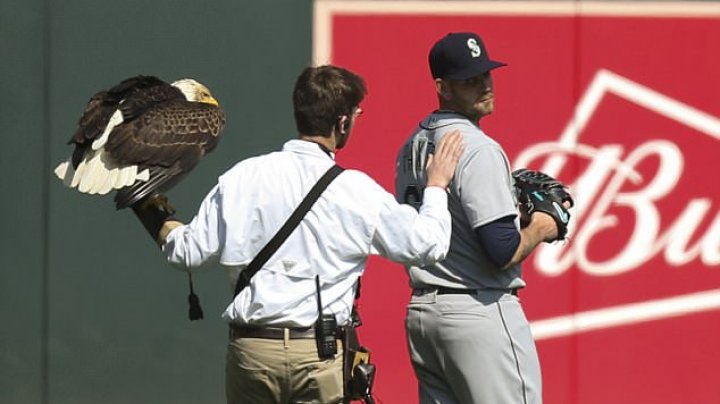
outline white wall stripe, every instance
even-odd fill
[[[686,315],[700,312],[720,309],[720,289],[706,291],[668,298],[581,312],[572,315],[562,316],[531,322],[531,330],[536,340],[540,340],[568,336],[584,332],[622,326],[626,326],[638,323]]]
[[[547,16],[627,16],[656,18],[661,17],[684,18],[710,18],[720,16],[720,3],[696,1],[670,2],[637,1],[633,2],[611,1],[426,1],[410,0],[406,1],[390,0],[314,0],[313,48],[313,63],[317,65],[331,62],[331,32],[332,16],[336,14],[398,14],[419,15],[423,14],[442,15],[453,15],[457,14],[468,15],[524,15]]]
[[[663,116],[676,121],[714,138],[720,140],[720,118],[716,117],[617,74],[605,69],[599,69],[576,106],[574,114],[560,136],[559,143],[570,148],[576,146],[581,133],[606,95],[613,94]],[[557,172],[565,164],[566,156],[562,155],[556,155],[550,157],[541,169],[550,173]],[[515,162],[518,167],[526,163],[520,159]]]

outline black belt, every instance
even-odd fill
[[[461,289],[457,288],[437,287],[437,295],[452,294],[468,294],[472,295],[477,294],[478,290],[476,289]],[[515,296],[519,295],[518,294],[518,288],[513,288],[511,289],[503,290]],[[501,291],[504,289],[497,289]],[[493,288],[489,290],[494,290]]]
[[[239,338],[250,338],[273,339],[285,339],[286,329],[288,333],[288,339],[315,339],[315,327],[293,328],[259,327],[250,327],[230,324],[230,331],[232,339]],[[344,331],[344,327],[339,327],[336,331],[336,337],[341,338]]]

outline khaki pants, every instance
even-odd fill
[[[267,403],[288,404],[303,404],[307,403],[324,404],[341,403],[343,398],[342,369],[342,344],[338,339],[338,352],[333,360],[319,361],[315,339],[284,339],[237,338],[230,341],[226,358],[226,395],[228,404],[263,404]]]

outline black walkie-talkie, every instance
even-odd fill
[[[316,339],[319,357],[324,360],[334,358],[337,353],[337,340],[336,342],[337,322],[335,316],[332,314],[323,315],[322,310],[322,305],[320,291],[319,275],[316,275],[316,287],[318,310],[318,319],[315,328]]]

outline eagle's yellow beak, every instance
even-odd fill
[[[217,100],[214,97],[210,96],[206,96],[201,99],[201,103],[202,102],[210,104],[217,106],[219,106],[219,104]]]

